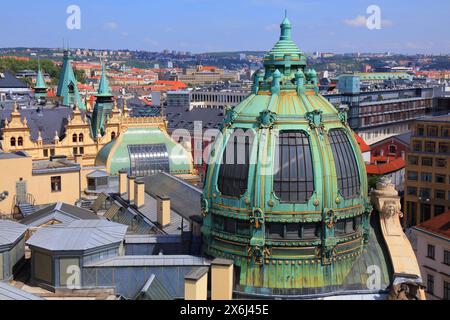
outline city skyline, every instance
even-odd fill
[[[275,39],[280,17],[286,9],[295,29],[293,38],[305,52],[319,51],[340,53],[353,52],[388,52],[410,54],[444,54],[450,52],[450,42],[445,35],[450,23],[445,17],[450,5],[447,1],[438,0],[433,3],[398,1],[394,4],[386,1],[349,0],[336,8],[323,1],[260,0],[232,1],[220,3],[204,0],[175,0],[170,8],[164,3],[150,3],[140,0],[134,1],[133,6],[123,6],[123,0],[111,4],[104,0],[94,2],[80,1],[60,1],[56,4],[44,0],[37,3],[29,2],[27,11],[14,3],[5,3],[5,10],[8,14],[0,23],[0,30],[9,30],[13,32],[2,32],[2,47],[31,47],[56,48],[68,43],[72,48],[115,49],[158,51],[166,49],[198,53],[228,51],[265,51]],[[381,30],[370,30],[365,24],[370,15],[365,12],[371,4],[380,7]],[[77,5],[81,11],[81,29],[69,30],[65,24],[70,15],[66,11],[70,5]],[[248,16],[248,12],[255,12],[255,17]],[[188,5],[190,14],[185,14]]]

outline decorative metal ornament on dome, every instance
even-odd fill
[[[202,206],[204,215],[203,236],[203,252],[208,256],[233,260],[236,268],[235,292],[242,297],[287,297],[292,298],[355,292],[378,293],[388,288],[391,282],[389,260],[382,243],[378,240],[379,228],[371,217],[372,208],[369,201],[367,176],[364,161],[354,134],[347,124],[348,107],[338,109],[319,94],[317,72],[307,66],[307,58],[292,40],[292,24],[286,16],[281,25],[280,39],[264,58],[264,69],[255,72],[252,94],[228,113],[222,131],[222,138],[216,140],[206,176]],[[369,275],[366,268],[373,263],[380,268],[380,288],[374,289],[366,288]]]

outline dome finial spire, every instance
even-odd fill
[[[287,16],[287,14],[288,16],[287,9],[285,11],[285,17],[281,24],[281,33],[280,40],[291,40],[291,36],[292,26]]]

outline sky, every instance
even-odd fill
[[[450,53],[450,1],[446,0],[285,0],[57,0],[7,0],[2,2],[2,18],[0,22],[0,47],[62,47],[63,39],[71,47],[101,49],[123,49],[157,51],[169,50],[201,52],[269,50],[279,37],[279,25],[286,9],[293,26],[293,38],[304,52],[376,52],[446,54]],[[380,9],[381,29],[371,30],[366,27],[367,9],[371,5],[377,5]],[[66,11],[71,4],[80,7],[80,29],[69,30],[66,25],[69,15]]]

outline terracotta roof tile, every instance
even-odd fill
[[[425,230],[445,237],[450,239],[450,211],[447,211],[446,213],[435,217],[423,223],[416,228],[420,229]]]

